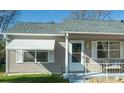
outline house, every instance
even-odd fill
[[[20,23],[8,29],[7,33],[6,34],[6,72],[7,74],[16,73],[41,73],[45,74],[58,73],[64,73],[66,78],[69,74],[70,73],[98,73],[115,74],[115,75],[119,74],[123,74],[124,70],[124,22],[120,21],[107,21],[85,20],[76,20],[69,19],[71,20],[65,20],[61,23]]]

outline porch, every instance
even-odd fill
[[[100,76],[124,76],[124,39],[123,35],[119,35],[103,34],[105,35],[100,34],[82,33],[66,33],[65,36],[65,75],[70,75],[74,74],[83,76],[87,77]],[[91,41],[87,42],[85,42],[85,40],[89,40],[89,36]],[[114,38],[117,37],[116,39]],[[102,48],[101,46],[102,43]],[[98,45],[99,43],[99,47]],[[74,47],[75,49],[73,49]],[[76,48],[75,47],[76,45]]]
[[[98,61],[98,58],[96,62],[96,60],[94,60],[86,55],[85,54],[82,58],[84,59],[84,73],[85,75],[88,74],[86,75],[91,74],[101,74],[101,72],[104,76],[104,74],[107,75],[105,74],[109,75],[108,74],[112,75],[113,74],[118,75],[123,73],[124,75],[124,62],[123,62],[119,59],[99,59]]]

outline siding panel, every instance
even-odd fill
[[[47,63],[49,64],[44,63],[40,64],[38,63],[23,63],[25,62],[18,64],[16,62],[16,52],[14,50],[10,50],[9,53],[9,73],[46,73],[44,74],[51,73],[60,73],[64,72],[64,60],[65,60],[64,56],[65,58],[64,53],[65,49],[64,48],[65,44],[64,42],[64,38],[57,38],[55,45],[55,51],[54,49],[55,54],[54,52],[55,56],[54,55],[55,62],[53,63]]]

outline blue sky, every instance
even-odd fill
[[[62,19],[69,17],[70,11],[68,10],[22,10],[20,13],[19,21],[24,22],[49,22],[53,21],[57,22],[61,22]],[[124,11],[120,10],[121,11],[118,10],[114,10],[116,11],[112,11],[112,15],[111,13],[112,19],[117,20],[119,20],[124,19]]]
[[[70,11],[66,10],[31,10],[33,11],[29,10],[24,10],[19,13],[21,14],[19,19],[20,21],[29,22],[49,22],[53,21],[57,22],[61,22],[61,20],[69,16]]]

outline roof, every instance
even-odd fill
[[[7,33],[35,33],[40,34],[38,33],[51,34],[55,34],[59,33],[60,30],[61,32],[61,24],[53,24],[39,23],[28,23],[24,22],[26,23],[22,23],[16,24],[16,25],[12,27],[7,30]]]
[[[61,23],[53,23],[55,24],[51,23],[48,24],[44,23],[27,23],[15,24],[17,25],[11,28],[8,28],[10,29],[6,32],[11,33],[34,33],[49,34],[57,34],[62,32],[62,31],[66,32],[67,30],[67,32],[71,31],[80,32],[99,32],[114,33],[124,33],[124,22],[119,21],[103,20],[105,21],[101,20],[100,21],[96,20],[78,20],[72,19],[74,20],[65,20]]]

